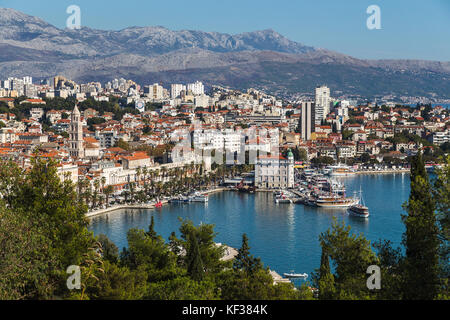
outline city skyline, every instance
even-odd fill
[[[372,59],[411,59],[449,61],[450,53],[450,43],[440,40],[450,36],[450,3],[440,0],[430,1],[425,4],[420,1],[397,1],[393,3],[386,1],[350,1],[344,5],[326,1],[316,3],[283,1],[275,8],[267,1],[260,1],[257,6],[253,3],[239,3],[239,11],[233,4],[213,4],[202,1],[192,2],[189,6],[173,3],[167,4],[132,0],[125,3],[107,3],[103,1],[90,2],[82,0],[76,2],[63,0],[56,3],[45,2],[36,3],[26,0],[7,0],[2,3],[2,7],[12,8],[40,18],[60,28],[64,28],[69,15],[65,10],[71,5],[77,5],[81,8],[82,26],[105,30],[117,30],[135,26],[162,26],[172,30],[197,30],[235,34],[267,29],[273,29],[290,39],[307,45],[336,51],[359,58]],[[381,10],[381,30],[369,30],[365,24],[370,15],[366,11],[370,5],[378,5]]]

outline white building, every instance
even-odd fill
[[[241,140],[242,134],[231,129],[227,129],[222,131],[212,129],[210,130],[196,130],[193,135],[194,148],[204,150],[216,150],[232,152],[241,152]]]
[[[26,84],[30,84],[34,83],[32,81],[32,77],[28,76],[24,76],[26,77],[23,77],[23,81],[26,86]]]
[[[204,93],[204,86],[202,82],[197,81],[194,83],[188,84],[187,86],[187,90],[192,92],[195,95],[203,95]]]
[[[61,181],[67,180],[71,180],[74,184],[78,184],[78,165],[74,164],[59,164],[57,167],[57,174]]]
[[[44,112],[42,108],[32,108],[30,112],[31,116],[31,119],[38,120],[40,120],[44,114]]]
[[[160,85],[156,83],[154,84],[149,86],[145,86],[144,89],[144,94],[145,94],[149,97],[154,100],[162,100],[164,97],[164,88]]]
[[[255,166],[255,187],[263,189],[279,189],[294,188],[294,157],[291,151],[289,151],[287,159],[281,156],[261,156],[259,157]]]
[[[450,142],[450,130],[444,130],[446,131],[439,132],[435,132],[432,137],[432,143],[436,145],[441,145],[445,143],[446,142]]]
[[[330,111],[330,101],[331,103],[330,94],[330,90],[329,88],[325,86],[320,86],[322,87],[317,87],[315,90],[315,120],[316,124],[320,124],[322,120],[326,118],[326,117]]]
[[[195,107],[207,108],[210,104],[209,105],[210,100],[209,96],[202,94],[204,95],[199,95],[195,97],[195,103],[194,101]]]
[[[171,97],[172,99],[176,99],[176,98],[180,97],[182,91],[186,91],[186,86],[182,84],[172,84],[171,87]]]

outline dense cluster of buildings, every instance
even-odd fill
[[[0,99],[12,112],[0,113],[0,158],[13,160],[25,167],[29,165],[31,156],[58,159],[60,174],[73,180],[86,179],[92,182],[102,180],[105,186],[111,185],[118,194],[132,182],[140,182],[139,171],[144,168],[158,172],[199,162],[209,171],[211,164],[224,158],[227,164],[249,162],[255,165],[255,185],[260,188],[284,188],[293,186],[295,160],[291,150],[303,150],[304,161],[326,156],[336,159],[359,157],[364,154],[379,161],[386,157],[402,158],[415,153],[424,146],[419,142],[410,141],[393,143],[392,138],[398,133],[413,134],[426,139],[438,146],[450,141],[449,111],[442,107],[412,109],[393,105],[375,106],[370,104],[358,105],[352,101],[339,101],[331,97],[329,88],[324,86],[316,87],[314,100],[289,103],[255,89],[249,89],[244,92],[216,86],[209,88],[207,94],[204,85],[199,81],[188,84],[171,84],[169,88],[157,83],[142,87],[131,80],[115,79],[103,86],[96,82],[79,84],[60,76],[36,85],[29,76],[22,79],[10,78],[1,82]],[[139,112],[127,113],[119,120],[115,120],[113,112],[100,112],[94,107],[81,110],[76,105],[70,110],[47,110],[45,99],[74,97],[80,102],[92,97],[95,101],[110,101],[111,97],[120,97],[127,106],[134,105]],[[28,116],[19,120],[12,111],[16,104],[15,98],[23,96],[20,103],[32,105]],[[162,146],[173,146],[157,157],[147,150],[155,150]],[[148,102],[161,105],[156,110],[145,108]],[[87,126],[90,118],[103,119],[95,125]],[[117,146],[120,140],[130,146],[126,150]],[[50,123],[50,129],[44,130],[43,119]],[[168,178],[155,175],[155,180]]]

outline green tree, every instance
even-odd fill
[[[55,294],[64,295],[68,293],[65,284],[66,275],[65,270],[69,265],[79,265],[83,259],[83,256],[95,242],[92,233],[87,230],[88,221],[85,216],[87,209],[76,194],[74,185],[69,178],[60,179],[55,162],[35,158],[31,160],[32,167],[25,172],[12,163],[3,163],[0,167],[0,192],[3,196],[2,200],[8,208],[17,215],[22,215],[21,219],[31,222],[29,234],[34,233],[37,239],[43,238],[46,243],[45,247],[49,256],[49,266],[42,268],[37,276],[42,277],[55,284],[43,291],[39,290],[40,286],[37,282],[25,289],[24,297],[27,292],[37,292],[36,298],[42,298],[41,294],[46,297]]]
[[[366,271],[369,266],[378,264],[379,260],[371,249],[370,243],[362,234],[358,235],[352,234],[350,226],[345,226],[345,223],[340,224],[334,219],[332,228],[321,234],[319,238],[321,242],[322,248],[329,256],[335,265],[335,276],[334,274],[336,292],[335,299],[368,299],[373,297],[372,293],[366,288]]]
[[[437,177],[433,186],[433,194],[436,204],[437,218],[439,225],[439,232],[438,237],[441,243],[439,252],[441,269],[441,278],[446,279],[450,278],[450,264],[448,263],[450,259],[450,182],[450,156],[448,156],[444,159],[444,163],[442,169],[438,169],[436,173]]]
[[[186,252],[189,250],[189,243],[188,239],[189,235],[194,234],[198,242],[199,249],[204,270],[208,274],[216,274],[224,269],[224,264],[221,260],[224,253],[224,248],[215,244],[214,239],[216,235],[214,231],[214,225],[206,224],[202,224],[199,226],[195,227],[191,221],[182,221],[182,224],[180,228],[181,236],[181,243]],[[187,267],[187,259],[185,259],[185,264]]]
[[[151,222],[149,226],[149,232],[148,230],[147,235],[153,240],[157,240],[162,241],[162,239],[158,235],[154,229],[154,224],[155,226],[154,220],[154,216],[151,216]]]
[[[411,190],[409,200],[404,206],[408,214],[401,216],[406,228],[403,238],[403,243],[406,250],[406,255],[403,290],[405,299],[411,300],[420,299],[430,300],[436,298],[438,292],[439,280],[438,276],[439,274],[438,257],[439,249],[438,230],[435,213],[435,202],[432,196],[430,185],[423,161],[420,151],[413,159],[411,169]]]
[[[198,241],[193,231],[188,237],[188,250],[186,255],[187,265],[187,269],[188,273],[193,280],[197,281],[201,281],[204,276],[204,270],[200,252],[199,247]]]
[[[103,272],[97,272],[95,275],[98,280],[94,286],[91,286],[85,291],[91,300],[137,300],[142,299],[146,294],[148,286],[146,273],[142,269],[134,270],[130,270],[129,268],[115,264],[107,260],[103,264]]]
[[[321,262],[319,272],[318,288],[319,290],[319,299],[324,300],[329,300],[333,299],[335,291],[334,282],[334,277],[332,273],[330,268],[329,257],[326,251],[322,248]]]
[[[104,259],[111,262],[112,263],[117,263],[119,258],[119,252],[118,248],[106,235],[102,234],[101,233],[98,237],[98,241],[99,241],[102,247],[103,252],[103,259]]]
[[[238,254],[235,259],[232,267],[236,270],[241,270],[247,274],[247,275],[251,275],[262,269],[262,264],[259,258],[253,257],[250,253],[250,248],[248,244],[248,238],[246,234],[243,234],[242,239],[242,243],[241,247],[238,251]]]

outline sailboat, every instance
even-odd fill
[[[359,198],[356,198],[356,197],[357,192],[355,190],[355,199],[356,199],[357,203],[354,205],[350,206],[348,210],[350,214],[357,217],[368,218],[370,214],[369,213],[369,209],[364,203],[362,196],[362,192],[361,187],[359,193]]]

